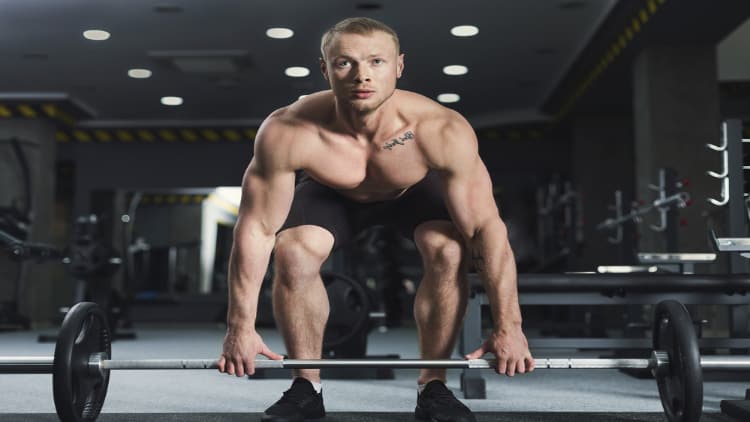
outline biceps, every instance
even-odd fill
[[[242,197],[238,221],[238,228],[252,228],[260,231],[263,235],[272,236],[279,230],[286,219],[290,209],[294,193],[294,172],[274,174],[270,176],[262,176],[250,169],[247,172],[243,181]]]

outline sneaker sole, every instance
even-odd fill
[[[415,407],[415,420],[420,421],[422,421],[437,422],[427,414],[424,410],[419,407]]]
[[[415,420],[417,421],[438,422],[440,422],[439,421],[431,416],[425,411],[421,408],[417,406],[415,409]]]

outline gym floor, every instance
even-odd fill
[[[651,421],[664,420],[655,382],[650,379],[636,379],[615,370],[542,370],[515,378],[500,377],[488,370],[483,373],[487,381],[487,400],[464,400],[477,414],[479,420],[540,421],[544,420]],[[100,420],[178,420],[182,421],[235,420],[253,420],[289,386],[289,379],[254,379],[230,377],[211,370],[180,370],[176,371],[114,371],[111,375],[108,394]],[[416,370],[397,370],[392,380],[323,380],[324,400],[331,421],[347,420],[372,421],[411,420],[416,396]],[[186,326],[138,325],[136,340],[118,340],[113,345],[113,358],[128,359],[169,358],[218,358],[225,329],[219,325]],[[37,421],[55,420],[51,388],[51,376],[34,374],[22,375],[11,374],[0,377],[0,420]],[[374,330],[370,335],[367,352],[373,355],[399,354],[401,358],[417,358],[418,352],[414,327],[404,327],[381,332]],[[704,421],[726,421],[719,413],[722,399],[741,399],[750,382],[746,381],[707,381],[704,386]],[[38,332],[0,332],[0,355],[44,356],[53,354],[54,343],[37,343]],[[281,339],[274,330],[261,330],[261,334],[272,349],[280,353],[284,351]],[[459,370],[449,372],[449,385],[459,398]],[[538,350],[536,356],[558,356],[571,354]]]

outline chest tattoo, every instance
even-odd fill
[[[415,136],[412,131],[408,131],[400,137],[395,138],[387,142],[383,145],[383,149],[392,150],[395,146],[400,145],[404,145],[407,140],[412,140]]]

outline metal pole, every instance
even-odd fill
[[[0,373],[14,373],[18,374],[29,373],[52,373],[53,363],[53,357],[49,356],[42,357],[26,356],[20,357],[0,357]]]
[[[750,357],[739,355],[716,355],[714,356],[701,356],[700,360],[703,370],[718,370],[741,371],[750,370]]]
[[[260,359],[255,361],[255,367],[260,369],[309,368],[447,368],[488,369],[496,367],[496,359],[478,359],[468,360],[458,359],[436,360],[408,359],[358,359],[278,360]],[[661,352],[660,358],[640,359],[567,358],[535,358],[535,369],[651,369],[668,366],[667,353]],[[103,360],[101,354],[93,354],[89,362],[89,368],[94,371],[119,370],[162,370],[185,369],[218,369],[218,360],[206,359],[156,359],[134,360]],[[0,373],[53,373],[53,357],[18,356],[8,357],[0,357]],[[750,356],[717,355],[715,356],[701,356],[701,365],[704,370],[750,371]]]
[[[265,369],[300,368],[381,368],[455,368],[484,369],[495,368],[496,360],[475,359],[471,360],[456,359],[440,360],[405,359],[387,359],[383,360],[365,359],[340,359],[296,360],[292,359],[280,360],[272,360],[262,359],[255,361],[255,367]],[[103,370],[200,369],[218,369],[218,360],[192,359],[151,359],[149,360],[111,360],[91,361],[90,365],[98,366]],[[655,362],[650,359],[604,359],[594,358],[590,359],[558,358],[543,358],[535,360],[536,369],[588,369],[625,368],[648,369],[655,366]]]

